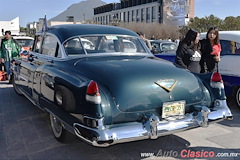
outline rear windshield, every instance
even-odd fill
[[[31,46],[33,44],[33,40],[29,39],[15,39],[17,42],[19,46],[24,47]]]
[[[94,36],[89,36],[77,37],[70,39],[66,42],[64,44],[65,51],[68,56],[74,56],[82,54],[91,54],[108,53],[115,54],[119,53],[142,54],[148,53],[145,49],[143,45],[144,45],[139,38],[135,37],[119,35],[102,35]]]

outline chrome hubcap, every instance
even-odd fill
[[[55,116],[51,115],[50,116],[52,129],[55,136],[58,138],[61,136],[62,132],[62,124],[61,123]]]
[[[239,107],[240,105],[240,88],[239,88],[236,94],[236,100]]]
[[[57,92],[56,95],[56,101],[58,105],[62,105],[62,94],[59,92]]]

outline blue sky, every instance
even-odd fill
[[[45,13],[49,19],[57,15],[67,9],[72,3],[78,3],[82,0],[6,0],[0,0],[0,21],[8,21],[13,19],[18,16],[20,17],[20,25],[25,27],[28,22],[38,21],[38,18],[44,17]],[[240,4],[240,0],[195,0],[195,16],[199,17],[203,17],[208,16],[212,14],[222,19],[228,16],[240,16],[240,10],[239,12]],[[101,0],[107,3],[116,2],[120,2],[120,0]]]

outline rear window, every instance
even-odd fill
[[[90,54],[109,53],[113,54],[122,53],[128,53],[135,54],[148,53],[143,46],[144,44],[139,38],[130,36],[120,35],[92,35],[90,36],[84,36],[80,38],[79,37],[71,39],[64,43],[64,45],[65,51],[68,56],[76,56],[82,54]]]
[[[222,51],[221,50],[221,55],[230,54],[236,54],[240,55],[240,43],[234,42],[235,41],[224,40],[220,40]]]
[[[33,40],[29,39],[15,39],[17,42],[19,46],[24,47],[31,46],[33,44]]]

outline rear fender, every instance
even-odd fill
[[[225,100],[226,100],[226,98],[223,82],[212,82],[211,79],[212,73],[200,74],[194,73],[194,74],[199,80],[200,81],[201,81],[208,90],[211,96],[212,101],[216,99]]]

